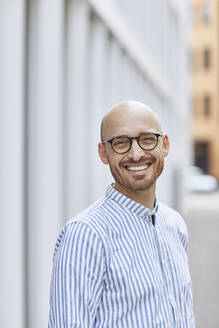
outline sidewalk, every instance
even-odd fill
[[[196,319],[196,328],[219,328],[219,242],[219,192],[214,193],[204,194],[189,194],[184,201],[185,218],[189,232],[189,255],[190,269],[193,283],[194,301],[194,307]]]

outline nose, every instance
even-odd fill
[[[135,161],[137,162],[138,161],[143,157],[145,156],[145,152],[144,151],[138,144],[137,140],[135,139],[133,139],[132,142],[132,146],[129,152],[129,156]]]

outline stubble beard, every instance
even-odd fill
[[[121,172],[110,165],[110,167],[111,173],[114,178],[116,185],[119,186],[119,189],[124,189],[128,191],[135,192],[139,192],[144,191],[149,189],[155,184],[157,179],[161,174],[163,170],[164,166],[164,159],[160,158],[156,167],[156,162],[151,165],[154,165],[153,171],[154,170],[152,175],[150,179],[148,181],[147,176],[142,178],[139,175],[139,180],[134,177],[133,177],[130,182],[130,178],[132,177],[123,179],[121,176]]]

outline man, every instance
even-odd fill
[[[168,155],[169,145],[168,136],[162,132],[159,120],[155,113],[143,104],[135,101],[128,101],[119,104],[106,114],[101,124],[101,141],[98,146],[100,158],[104,164],[109,164],[115,183],[109,186],[104,197],[67,223],[61,233],[56,245],[54,257],[54,265],[51,286],[49,327],[123,327],[143,328],[158,327],[168,328],[177,327],[195,327],[192,306],[192,290],[187,257],[188,240],[186,227],[182,218],[177,212],[158,201],[155,195],[156,181],[164,168],[164,157]]]

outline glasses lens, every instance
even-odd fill
[[[114,138],[113,142],[112,143],[112,147],[115,152],[120,153],[124,153],[128,151],[130,147],[130,142],[129,138],[125,137],[117,137],[119,138]]]
[[[140,146],[144,149],[147,150],[153,149],[157,144],[157,139],[156,135],[152,134],[144,134],[140,136],[139,141]]]

